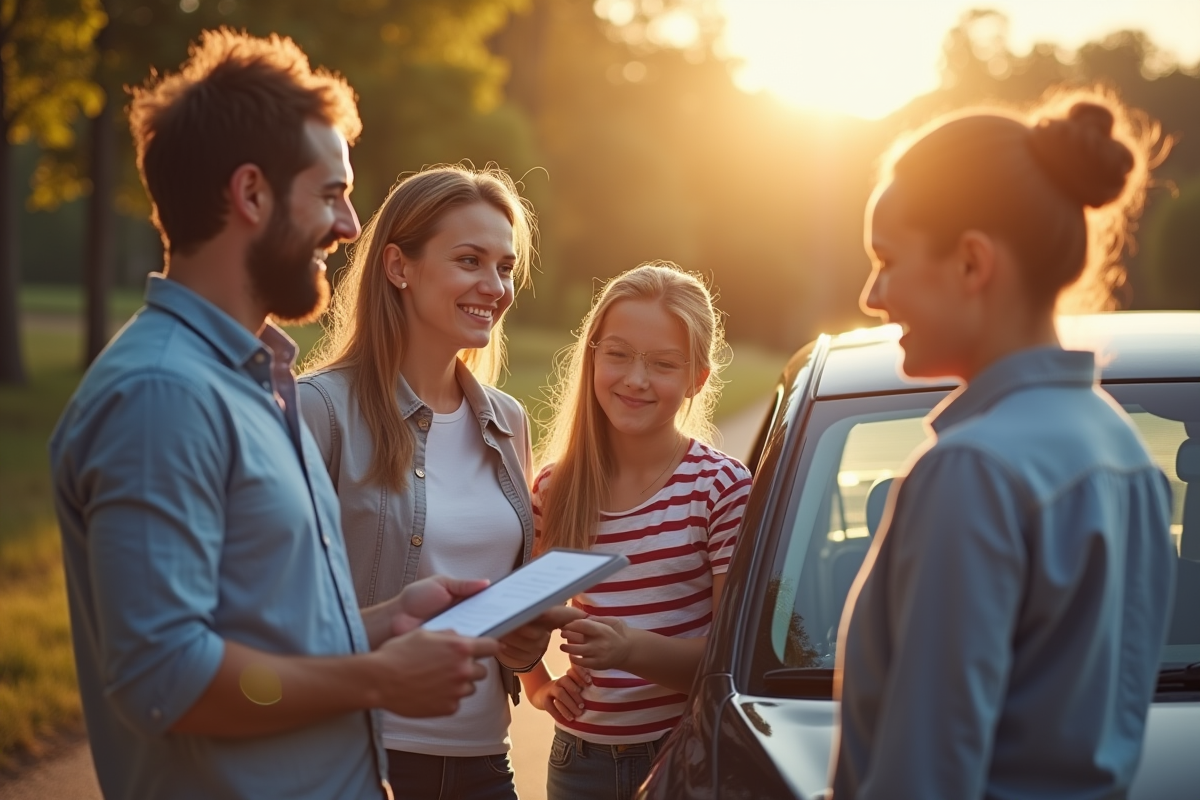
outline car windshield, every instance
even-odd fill
[[[888,489],[914,451],[928,436],[922,420],[946,393],[918,392],[880,396],[818,400],[809,417],[780,536],[756,633],[751,673],[752,691],[768,694],[828,697],[831,689],[826,671],[835,665],[838,629],[846,597],[878,527]],[[1169,478],[1173,499],[1171,537],[1180,556],[1175,606],[1161,660],[1161,669],[1177,669],[1200,661],[1200,487],[1193,458],[1200,435],[1200,382],[1105,385],[1106,390],[1122,405],[1141,434],[1150,453]]]

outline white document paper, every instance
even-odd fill
[[[502,635],[539,615],[546,608],[564,601],[577,592],[585,590],[628,563],[624,556],[615,561],[613,556],[579,551],[551,550],[497,582],[424,623],[423,628],[436,631],[451,630],[460,635],[473,637],[486,635],[501,625],[507,628],[497,635]],[[586,579],[598,570],[599,574],[590,583]],[[503,625],[513,619],[520,620],[509,626]]]

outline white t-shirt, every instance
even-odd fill
[[[498,482],[495,455],[484,443],[479,423],[465,399],[457,411],[450,414],[434,414],[427,440],[425,473],[426,521],[417,579],[439,574],[460,578],[485,578],[495,581],[510,573],[524,545],[521,522]],[[384,713],[383,740],[388,749],[442,756],[478,756],[505,753],[509,748],[508,729],[511,717],[508,699],[502,685],[497,661],[492,657],[482,661],[489,673],[477,686],[475,693],[462,699],[458,712],[450,717],[415,719]]]

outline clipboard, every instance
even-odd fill
[[[461,601],[423,623],[422,628],[434,631],[450,630],[467,637],[501,637],[539,616],[544,611],[595,585],[630,564],[625,555],[600,553],[554,547],[476,594]]]

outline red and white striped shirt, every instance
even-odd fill
[[[706,637],[711,627],[713,576],[727,572],[751,484],[750,472],[740,462],[693,439],[682,462],[662,489],[642,504],[622,513],[602,513],[593,551],[625,554],[632,564],[574,599],[572,604],[592,615],[620,617],[628,626],[678,638]],[[627,744],[657,740],[679,721],[687,696],[619,670],[593,670],[592,684],[584,689],[585,710],[574,722],[558,726],[584,740],[602,744]],[[552,465],[541,472],[532,486],[536,534],[541,534],[541,500],[551,483]]]

